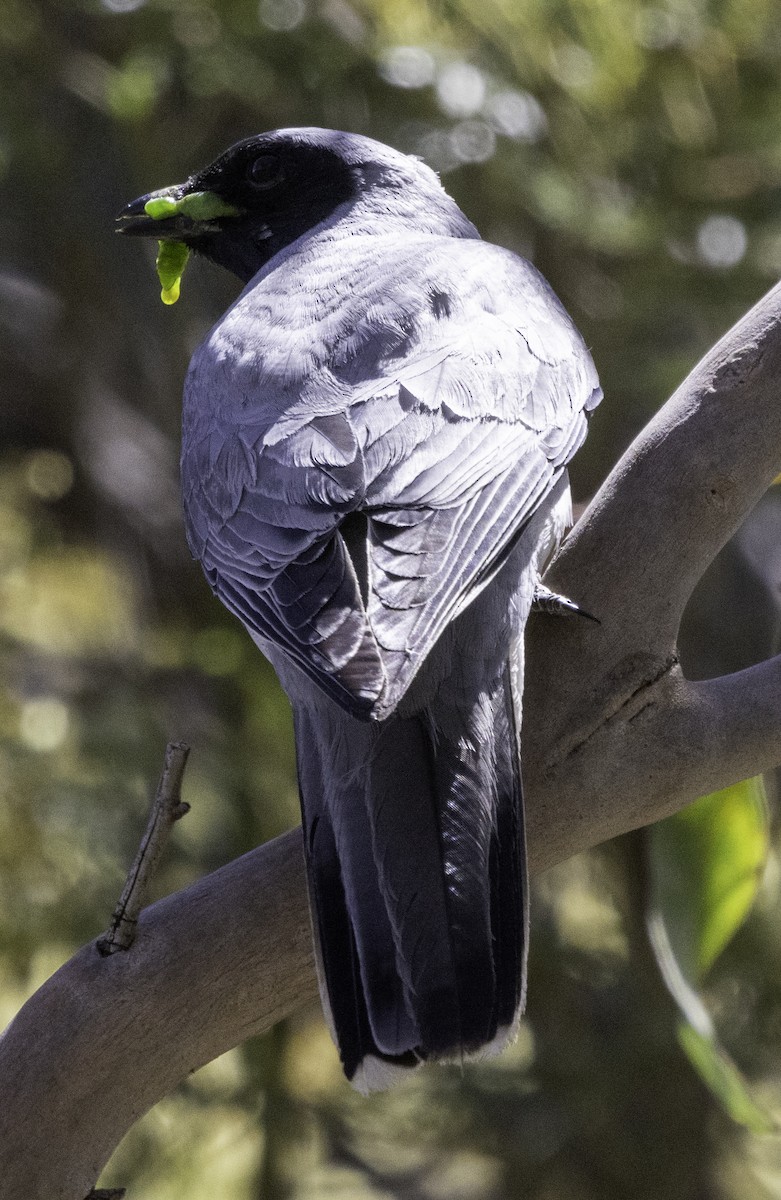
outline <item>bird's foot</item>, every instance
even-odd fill
[[[570,599],[551,590],[538,581],[534,590],[532,605],[532,610],[559,617],[580,616],[600,625],[599,619],[588,612]]]

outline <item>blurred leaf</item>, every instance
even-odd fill
[[[87,547],[66,547],[43,552],[30,560],[26,566],[0,578],[0,631],[52,653],[75,655],[99,652],[122,654],[134,648],[137,628],[134,588],[120,562]]]
[[[678,1040],[696,1071],[733,1120],[758,1133],[774,1128],[770,1116],[753,1100],[739,1070],[719,1044],[712,1020],[696,988],[742,923],[754,902],[768,852],[769,838],[765,792],[762,777],[756,777],[704,797],[652,828],[649,837],[650,895],[648,933],[662,975],[683,1016],[678,1028]]]
[[[107,83],[107,98],[108,106],[113,115],[121,120],[142,121],[150,116],[167,79],[166,65],[158,56],[145,52],[131,54],[119,70],[110,73]]]
[[[651,906],[662,914],[672,951],[691,986],[699,982],[743,922],[754,901],[769,848],[764,784],[760,776],[703,797],[663,822],[656,823],[650,834]]]
[[[755,1133],[768,1133],[774,1131],[774,1124],[769,1114],[752,1099],[736,1066],[714,1039],[696,1029],[686,1021],[681,1021],[678,1028],[678,1040],[692,1064],[711,1091],[719,1100],[732,1119]]]

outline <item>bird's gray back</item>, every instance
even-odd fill
[[[482,241],[394,232],[344,231],[336,223],[261,272],[213,329],[194,357],[186,385],[182,468],[189,541],[217,591],[255,633],[275,641],[342,704],[376,716],[398,700],[442,628],[480,583],[479,574],[502,553],[584,438],[587,415],[601,395],[587,348],[548,285],[529,263]],[[365,563],[353,552],[356,528],[367,549]]]

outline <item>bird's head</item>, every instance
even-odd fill
[[[359,209],[366,223],[409,219],[418,228],[427,221],[439,231],[469,237],[477,233],[443,190],[436,175],[420,161],[366,137],[329,130],[304,128],[274,131],[240,141],[186,181],[139,197],[118,213],[117,232],[155,238],[162,242],[182,243],[248,281],[279,251],[316,227]]]

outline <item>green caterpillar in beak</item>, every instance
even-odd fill
[[[236,214],[238,210],[213,193],[206,191],[191,193],[177,199],[171,196],[156,196],[145,203],[144,210],[153,220],[161,220],[181,214],[189,217],[194,221],[208,221],[220,216]],[[164,304],[172,305],[179,299],[181,281],[190,252],[185,243],[177,241],[159,241],[156,265],[161,287],[161,298]]]
[[[161,299],[164,304],[172,305],[179,299],[181,280],[191,251],[184,243],[175,241],[159,241],[156,262],[157,273],[161,286]]]

